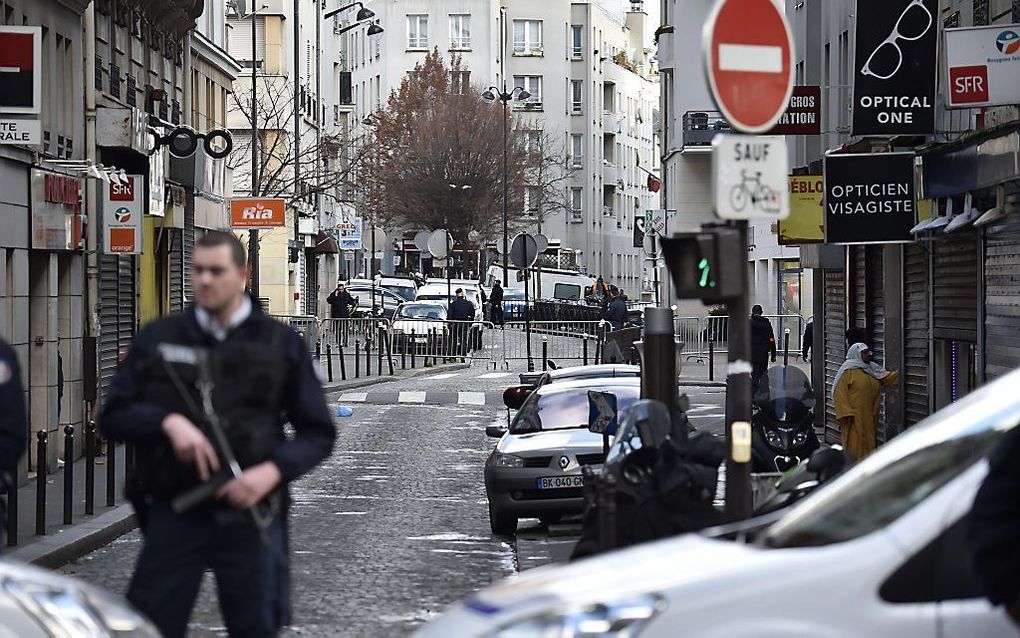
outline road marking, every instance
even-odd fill
[[[424,403],[426,398],[426,391],[400,391],[398,397],[398,403]]]
[[[440,374],[424,378],[427,380],[439,380],[451,378],[458,376],[460,376],[456,373],[443,373],[445,374]]]
[[[339,397],[341,402],[364,402],[367,400],[368,392],[352,392],[343,394]]]
[[[462,391],[458,393],[458,404],[463,405],[485,405],[486,401],[485,392],[468,392]]]
[[[506,373],[499,372],[495,373],[489,373],[477,376],[478,379],[494,379],[506,377],[511,375],[511,373]]]
[[[782,48],[778,46],[771,46],[740,44],[719,44],[719,69],[723,71],[782,73]]]

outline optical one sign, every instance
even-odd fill
[[[914,178],[914,155],[910,153],[890,153],[886,154],[829,154],[824,159],[825,209],[825,242],[832,244],[893,243],[912,241],[910,230],[916,223],[916,194]]]
[[[852,134],[862,136],[924,135],[935,133],[935,103],[937,84],[938,0],[856,0],[855,47],[852,122]]]

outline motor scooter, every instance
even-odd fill
[[[752,472],[784,472],[808,458],[820,445],[814,429],[814,417],[815,397],[807,376],[802,370],[785,364],[768,369],[759,382],[753,397],[752,434]]]

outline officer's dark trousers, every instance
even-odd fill
[[[224,525],[219,524],[206,514],[175,515],[165,503],[155,503],[152,508],[145,530],[144,543],[127,595],[128,600],[151,619],[165,637],[184,636],[204,571],[209,568],[214,572],[220,606],[230,636],[274,636],[282,625],[288,608],[287,576],[282,522],[278,519],[269,529],[269,546],[263,544],[253,523],[248,520]]]
[[[758,385],[760,380],[767,370],[769,359],[768,351],[763,355],[756,353],[752,353],[752,397],[757,391]]]

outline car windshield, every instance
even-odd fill
[[[796,547],[826,545],[855,539],[886,527],[988,455],[997,442],[1020,421],[1020,403],[1012,389],[1020,378],[1017,372],[975,391],[892,440],[841,476],[794,507],[762,535],[760,542],[766,547]]]
[[[406,304],[401,306],[398,312],[398,316],[402,318],[415,319],[432,319],[443,320],[447,317],[446,309],[442,306],[434,304]]]
[[[415,300],[416,288],[412,285],[384,285],[385,288],[393,292],[405,300],[410,301]]]
[[[621,412],[639,399],[640,388],[636,385],[607,387],[604,383],[597,386],[562,389],[536,393],[529,397],[517,414],[510,426],[510,433],[521,434],[545,431],[578,428],[587,428],[589,419],[588,389],[596,389],[612,393],[617,396],[617,410]]]

